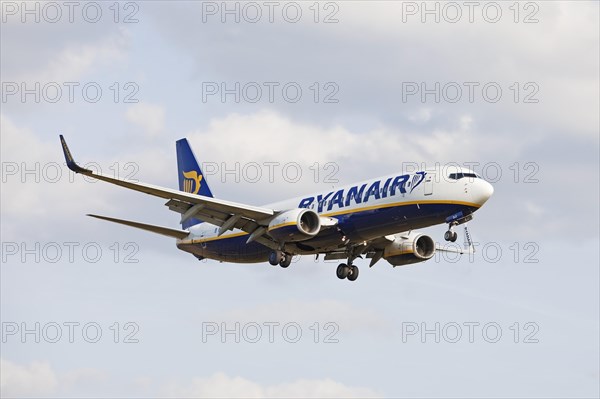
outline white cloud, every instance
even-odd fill
[[[281,397],[300,398],[330,398],[345,397],[349,398],[366,397],[378,397],[377,392],[366,388],[350,387],[328,378],[312,380],[308,379],[299,379],[292,382],[273,385],[263,385],[241,377],[231,377],[223,373],[216,373],[206,378],[194,378],[189,384],[180,384],[172,382],[165,386],[162,390],[163,395],[169,397],[187,397],[234,398],[277,398]]]
[[[164,130],[165,124],[165,108],[161,106],[147,103],[139,103],[130,107],[129,107],[126,113],[126,117],[128,121],[142,128],[147,136],[155,137]]]
[[[412,2],[346,2],[339,6],[340,23],[311,26],[306,40],[318,39],[319,46],[306,46],[303,40],[297,40],[293,46],[269,29],[250,29],[244,23],[236,26],[241,33],[239,40],[230,41],[228,26],[206,32],[207,25],[193,23],[193,18],[187,10],[170,9],[171,18],[162,17],[160,23],[168,26],[164,31],[171,43],[196,59],[198,76],[213,76],[226,81],[252,81],[259,76],[282,81],[286,78],[311,81],[319,77],[333,78],[340,85],[340,106],[335,108],[324,107],[304,109],[301,115],[307,120],[348,120],[362,117],[380,120],[389,119],[401,124],[394,112],[413,113],[423,106],[416,95],[408,102],[402,102],[404,82],[424,83],[431,88],[436,81],[440,84],[478,82],[473,102],[469,100],[468,90],[464,86],[458,103],[452,104],[447,101],[434,103],[431,95],[427,101],[441,116],[432,122],[445,127],[457,109],[487,119],[488,129],[480,135],[509,134],[515,139],[540,130],[547,135],[566,132],[588,139],[597,137],[599,123],[598,68],[598,2],[536,2],[537,11],[521,4],[518,23],[514,23],[515,7],[508,2],[500,2],[502,17],[499,23],[486,22],[482,4],[475,5],[474,22],[469,22],[469,8],[461,3],[462,17],[460,22],[435,21],[435,16],[430,13],[423,24],[420,13],[409,17],[407,22],[402,22],[402,8]],[[482,90],[485,83],[498,83],[502,90],[501,100],[494,104],[484,100]],[[445,7],[444,3],[429,4],[414,2],[417,8]],[[539,23],[523,23],[523,19],[533,12]],[[290,112],[289,105],[279,101],[272,106]],[[540,103],[524,103],[526,95],[531,95]],[[508,132],[497,132],[509,123],[514,128]],[[307,59],[312,60],[301,68],[291,68]],[[323,53],[332,49],[333,56],[324,58]],[[188,22],[189,29],[181,28],[182,22]],[[299,104],[290,114],[298,115]],[[284,33],[287,26],[276,26]],[[512,99],[519,92],[517,104]],[[273,66],[265,71],[264,64]],[[154,11],[163,14],[163,9]]]
[[[206,130],[197,130],[187,134],[188,139],[198,148],[203,148],[217,159],[238,160],[244,162],[256,161],[279,160],[287,157],[303,164],[309,164],[317,160],[336,160],[343,156],[344,149],[350,146],[356,146],[358,140],[347,129],[337,126],[330,129],[323,129],[319,127],[305,124],[296,124],[286,117],[277,112],[270,110],[264,110],[249,114],[242,114],[234,113],[222,118],[215,118],[211,120]],[[319,143],[331,140],[339,145],[324,146]]]
[[[239,397],[257,398],[266,396],[264,390],[259,384],[240,377],[230,377],[222,373],[217,373],[207,378],[193,378],[189,384],[183,384],[172,382],[166,385],[162,390],[164,396],[171,397]]]
[[[18,364],[4,359],[0,359],[0,396],[5,397],[57,396],[61,396],[68,393],[86,386],[94,382],[104,382],[106,379],[106,374],[96,369],[88,368],[75,369],[64,373],[56,372],[47,361],[33,361],[26,365]]]
[[[37,59],[33,62],[26,63],[27,69],[9,66],[15,76],[8,75],[2,79],[20,81],[31,83],[40,81],[42,85],[48,82],[69,82],[78,81],[94,70],[102,70],[108,66],[123,62],[126,56],[128,38],[125,30],[121,30],[117,33],[109,35],[91,43],[69,44],[53,54],[47,59]],[[14,55],[15,62],[19,61],[19,56]]]
[[[50,395],[56,392],[59,385],[59,381],[58,377],[47,362],[43,362],[35,361],[25,366],[16,364],[0,358],[0,386],[1,396],[6,397],[41,395]]]
[[[111,185],[85,178],[70,171],[66,166],[57,135],[50,141],[42,139],[38,132],[17,124],[6,115],[0,113],[0,127],[2,131],[1,154],[3,163],[1,199],[2,233],[4,239],[15,239],[19,237],[27,237],[31,239],[46,239],[57,236],[57,228],[72,232],[72,227],[80,225],[85,213],[115,213],[123,210],[119,205],[130,194],[134,200],[143,200],[147,197]],[[66,137],[76,161],[84,165],[89,161],[92,168],[99,168],[103,173],[114,175],[116,171],[110,168],[118,163],[120,176],[126,176],[133,169],[125,169],[123,165],[127,162],[131,162],[138,172],[133,177],[139,179],[147,178],[151,182],[160,182],[165,170],[168,170],[167,159],[163,148],[149,146],[125,148],[126,154],[115,152],[110,158],[94,156],[93,143],[89,142],[91,146],[83,146],[81,141]],[[151,201],[148,203],[168,215],[168,211],[161,207],[161,202]],[[86,227],[95,230],[98,225],[90,220]],[[130,211],[136,206],[131,206],[124,210]],[[31,225],[36,225],[36,230],[30,229]],[[175,180],[175,172],[169,175]],[[97,231],[93,238],[99,238]],[[142,202],[138,201],[138,210]]]
[[[31,130],[17,125],[7,115],[0,115],[0,124],[2,131],[3,189],[1,194],[2,198],[3,232],[6,237],[16,237],[21,235],[12,233],[11,229],[15,226],[3,217],[10,215],[21,220],[20,224],[28,218],[36,219],[54,216],[68,210],[83,211],[84,208],[73,204],[88,205],[99,204],[103,202],[87,195],[86,187],[96,183],[86,183],[78,176],[74,178],[66,167],[57,136],[53,143],[41,140],[37,134]],[[44,205],[52,203],[52,209]]]
[[[49,79],[56,79],[61,77],[70,78],[82,76],[91,69],[101,67],[113,62],[122,61],[125,55],[124,50],[125,42],[122,36],[113,36],[96,43],[83,45],[73,48],[66,48],[58,54],[55,58],[51,60],[46,70],[48,74]]]
[[[260,383],[238,376],[230,376],[222,372],[218,372],[206,377],[195,377],[187,382],[175,381],[161,382],[145,377],[137,378],[134,382],[132,395],[146,396],[150,390],[159,397],[195,397],[228,398],[238,397],[251,398],[267,398],[290,397],[298,398],[373,397],[379,396],[377,392],[367,388],[346,385],[328,378],[318,379],[297,379],[291,382],[269,385]],[[0,358],[0,394],[4,397],[18,397],[77,396],[79,392],[102,396],[102,389],[111,386],[107,373],[89,368],[77,369],[62,373],[56,372],[48,362],[34,361],[27,365],[22,365]],[[95,393],[89,390],[93,386]]]
[[[516,143],[510,137],[500,136],[493,138],[482,136],[473,131],[474,117],[470,115],[458,115],[455,119],[456,129],[448,128],[435,130],[429,134],[420,134],[388,127],[381,127],[367,131],[357,132],[339,125],[329,128],[316,125],[295,122],[281,114],[271,110],[263,110],[258,112],[244,115],[235,113],[219,119],[212,119],[206,129],[189,132],[187,136],[193,146],[211,154],[213,159],[234,160],[245,162],[290,159],[305,165],[310,165],[318,160],[355,163],[356,156],[360,155],[362,166],[367,162],[397,170],[400,158],[403,161],[456,161],[471,160],[475,158],[494,159],[499,151],[513,155],[518,153],[528,138]],[[426,111],[422,117],[429,117]]]
[[[421,108],[414,112],[415,113],[409,115],[408,118],[411,121],[415,123],[422,124],[426,123],[431,120],[432,114],[432,110],[429,108]]]
[[[347,386],[343,384],[332,380],[328,379],[313,380],[301,379],[291,383],[283,384],[267,387],[267,397],[279,397],[318,398],[336,398],[343,397],[347,398],[370,397],[381,397],[376,391],[366,388]]]

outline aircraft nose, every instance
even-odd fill
[[[478,179],[475,189],[473,191],[473,199],[476,204],[482,205],[493,195],[494,189],[492,185],[488,182],[482,179]]]

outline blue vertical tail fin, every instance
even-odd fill
[[[179,190],[208,197],[213,197],[213,195],[199,165],[186,138],[176,141],[177,160],[179,184]],[[192,218],[185,221],[181,226],[185,229],[196,224],[203,223],[198,219]]]

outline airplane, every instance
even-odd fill
[[[337,259],[346,261],[338,265],[336,272],[337,278],[355,281],[360,271],[353,261],[364,256],[370,259],[370,268],[383,258],[394,267],[422,262],[432,258],[436,250],[462,253],[474,250],[466,224],[493,194],[494,190],[492,185],[470,169],[456,166],[445,170],[424,170],[413,173],[397,173],[263,206],[254,206],[215,198],[187,140],[183,138],[176,142],[179,190],[112,177],[79,166],[74,160],[64,138],[61,134],[60,140],[67,165],[73,172],[167,200],[166,205],[170,210],[180,214],[182,230],[92,214],[88,216],[176,238],[176,248],[190,253],[200,260],[211,259],[223,262],[244,263],[268,262],[272,265],[287,268],[295,255],[324,255],[325,260]],[[439,224],[448,224],[448,229],[443,236],[446,241],[455,242],[457,238],[456,226],[464,224],[468,249],[437,246],[431,237],[415,230]]]

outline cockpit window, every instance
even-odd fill
[[[451,179],[458,180],[465,177],[473,178],[477,178],[480,176],[478,176],[474,173],[452,173],[447,176]]]

